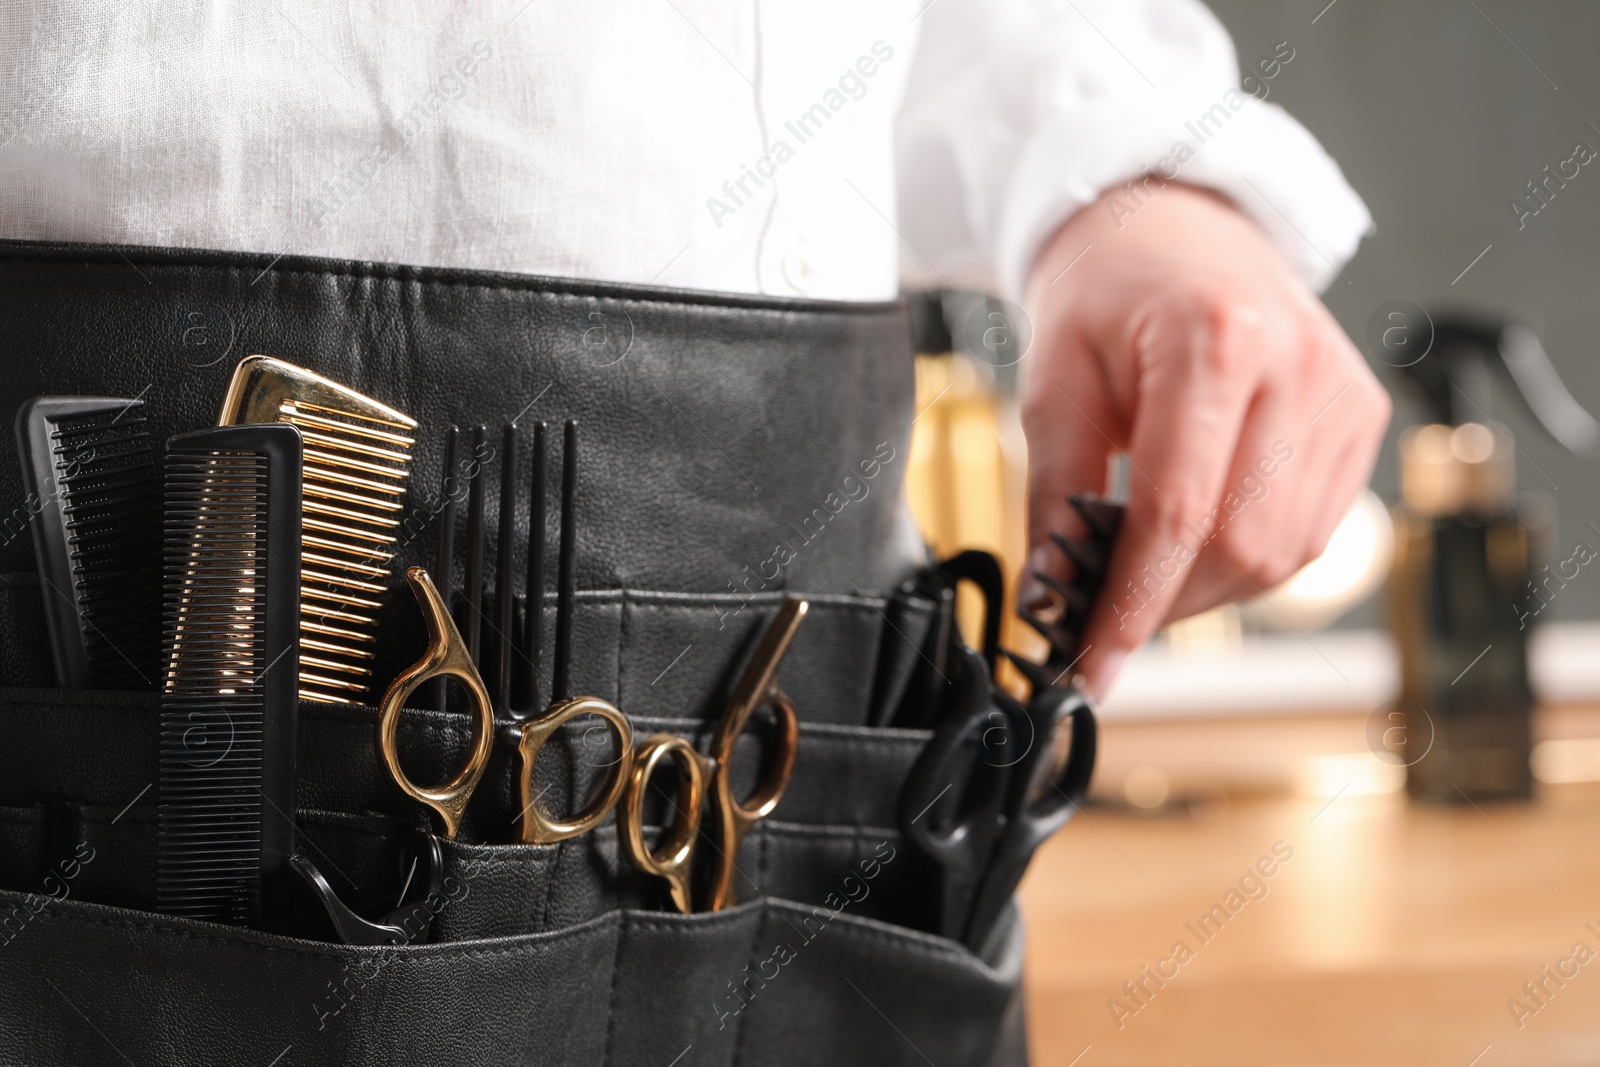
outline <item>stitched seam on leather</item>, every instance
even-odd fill
[[[875,929],[863,924],[870,923],[890,924],[883,920],[866,919],[860,916],[840,915],[836,918],[851,920],[839,926],[853,939],[893,948],[898,951],[917,955],[928,959],[965,965],[976,964],[989,972],[995,971],[973,953],[951,942],[948,947],[910,936],[921,933],[907,928],[899,928],[904,933]],[[806,914],[811,910],[799,906],[794,902],[783,901],[780,906]],[[922,934],[930,938],[935,935]],[[832,910],[817,904],[825,910]]]
[[[920,748],[932,732],[895,728],[865,728],[846,724],[801,722],[801,731],[811,745],[826,744],[854,748],[866,746]],[[0,694],[0,708],[32,709],[87,708],[95,711],[127,706],[156,712],[159,706],[152,700],[115,700],[116,694],[107,691],[107,699],[85,699],[72,690],[41,689],[37,687],[12,687],[12,692]],[[450,713],[408,708],[404,730],[448,734],[450,741],[470,737],[465,713]],[[308,702],[300,710],[300,720],[370,731],[374,728],[375,717],[372,712]],[[699,722],[702,730],[709,730],[709,725],[702,720],[672,720],[676,722]],[[660,716],[640,716],[651,720],[668,718]],[[438,717],[450,715],[449,721]]]
[[[870,831],[880,835],[900,836],[900,831],[892,827],[852,823],[796,823],[770,819],[761,820],[761,829],[775,837],[788,837],[818,840],[862,835]]]
[[[369,956],[389,956],[389,965],[424,965],[432,960],[487,959],[530,953],[543,946],[600,933],[607,924],[593,919],[575,928],[545,933],[523,944],[496,948],[458,949],[459,942],[430,946],[414,946],[407,949],[358,952],[333,946],[324,951],[263,944],[246,939],[178,929],[156,923],[63,913],[47,907],[37,915],[40,920],[121,929],[139,929],[158,935],[319,960]],[[863,925],[866,921],[858,917],[844,926],[855,939],[887,946],[901,953],[979,969],[983,976],[998,980],[998,972],[971,953],[954,947],[946,948],[886,931],[879,931]],[[762,918],[752,939],[751,957],[770,918],[771,898],[762,898]],[[618,922],[648,923],[624,910],[596,918],[616,916]],[[683,928],[677,923],[659,923],[663,928]],[[783,902],[787,910],[803,910],[787,902]]]
[[[629,651],[627,642],[630,612],[631,606],[628,599],[628,592],[625,587],[621,592],[617,643],[616,672],[613,690],[620,702],[623,695],[623,667],[624,657]],[[621,878],[611,880],[610,888],[613,903],[620,907],[621,903]],[[625,861],[619,854],[618,860],[619,870]],[[610,1036],[608,1032],[608,1043],[607,1054],[609,1055]]]
[[[714,932],[723,926],[734,925],[741,916],[735,915],[729,921],[714,925],[708,921],[719,913],[698,913],[690,918],[690,922],[650,919],[631,911],[622,912],[636,928],[669,931],[680,931],[684,930]]]
[[[610,1054],[614,1037],[616,1017],[616,999],[619,985],[618,978],[624,943],[629,930],[628,916],[624,913],[618,925],[616,945],[611,972],[611,988],[608,1000],[608,1015],[606,1043],[601,1062],[608,1065],[611,1061]]]
[[[120,929],[140,929],[158,935],[306,958],[332,960],[354,957],[389,957],[388,965],[423,965],[431,960],[486,959],[523,954],[547,945],[600,933],[608,924],[591,920],[572,928],[539,933],[539,940],[498,948],[459,949],[460,942],[360,952],[330,944],[328,950],[320,951],[259,943],[245,938],[235,938],[164,926],[158,923],[61,913],[48,907],[36,914],[39,919]],[[409,955],[405,953],[425,953],[425,955]],[[603,918],[619,913],[607,913]]]
[[[32,826],[41,825],[48,820],[48,808],[44,803],[32,805],[14,805],[0,806],[0,823],[22,826]]]
[[[770,917],[770,909],[768,898],[764,896],[761,899],[761,917],[755,926],[746,955],[747,960],[754,964],[758,946],[762,940],[762,934],[767,928]],[[745,1028],[745,1009],[741,1009],[737,1017],[734,1048],[730,1067],[738,1067],[743,1061],[743,1041],[747,1032]],[[749,962],[745,969],[749,970]],[[755,999],[753,994],[751,1000]]]
[[[545,931],[549,929],[550,906],[553,893],[553,888],[558,879],[560,862],[566,841],[557,842],[547,879],[546,888],[539,927],[540,931]]]

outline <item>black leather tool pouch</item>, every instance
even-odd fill
[[[430,944],[393,948],[352,948],[154,914],[155,774],[156,699],[145,695],[0,690],[0,731],[15,741],[0,756],[6,784],[57,799],[0,808],[0,1003],[8,1005],[0,1032],[0,1062],[39,1064],[105,1062],[119,1050],[137,1063],[268,1062],[288,1047],[296,1064],[650,1063],[692,1047],[697,1061],[736,1064],[921,1063],[920,1048],[949,1063],[1021,1063],[1021,927],[1014,922],[996,957],[980,960],[958,944],[902,925],[925,909],[926,872],[894,827],[895,788],[928,736],[920,731],[805,725],[792,793],[745,841],[738,860],[738,905],[722,913],[674,915],[659,888],[620,859],[615,824],[557,846],[445,843],[443,889],[433,908]],[[301,718],[318,751],[302,751],[302,792],[347,811],[302,804],[298,819],[302,844],[341,890],[360,900],[362,887],[392,886],[394,842],[411,822],[405,800],[373,778],[373,793],[355,804],[345,767],[368,758],[374,711],[304,704]],[[442,721],[417,728],[449,747],[466,740],[466,717],[436,712]],[[578,732],[564,740],[575,753],[585,744]],[[859,794],[837,787],[844,780],[863,783]]]
[[[897,593],[925,559],[901,500],[913,400],[904,308],[711,295],[481,273],[236,254],[0,242],[0,415],[39,393],[142,397],[156,439],[213,424],[233,363],[258,351],[297,362],[412,414],[420,424],[398,565],[429,565],[445,425],[576,417],[585,426],[573,686],[624,708],[641,735],[667,729],[705,745],[743,658],[784,595],[806,596],[813,606],[778,674],[802,721],[794,777],[777,810],[743,841],[730,910],[685,916],[674,913],[660,884],[621,860],[615,823],[554,846],[510,845],[516,795],[507,752],[498,753],[455,841],[443,843],[443,881],[425,944],[363,949],[156,914],[159,694],[55,689],[14,443],[0,434],[0,1064],[616,1064],[620,1065],[1023,1064],[1020,927],[1014,916],[989,959],[918,929],[929,887],[897,829],[900,785],[929,734],[874,725],[902,704],[926,639],[932,607]],[[377,756],[374,708],[305,703],[300,708],[295,815],[301,847],[352,907],[396,892],[398,846],[424,813],[395,787]],[[413,709],[402,717],[401,747],[412,775],[446,777],[468,744],[465,714]],[[603,765],[584,730],[568,728],[538,768],[554,809],[574,811]],[[421,625],[396,569],[381,617],[375,676],[387,680],[422,651]]]

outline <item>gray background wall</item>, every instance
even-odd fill
[[[1538,328],[1558,370],[1579,403],[1600,416],[1600,360],[1595,357],[1600,290],[1600,159],[1584,167],[1521,232],[1506,202],[1545,167],[1566,160],[1579,139],[1600,151],[1600,90],[1600,3],[1493,0],[1338,0],[1324,12],[1325,0],[1209,0],[1234,37],[1244,69],[1287,39],[1297,55],[1269,85],[1271,97],[1311,129],[1340,164],[1376,219],[1377,230],[1324,298],[1362,349],[1368,317],[1383,302],[1400,297],[1427,307],[1517,312]],[[1555,506],[1564,557],[1589,519],[1600,525],[1600,461],[1574,457],[1552,442],[1502,394],[1491,414],[1510,426],[1523,455],[1518,458],[1519,488],[1542,491]],[[1544,612],[1544,619],[1600,619],[1600,572],[1584,573]],[[1401,396],[1373,485],[1389,501],[1397,495],[1396,438],[1420,413]],[[1348,616],[1343,625],[1375,625],[1382,619],[1381,605],[1369,604]],[[1455,285],[1450,284],[1488,244],[1492,249]]]

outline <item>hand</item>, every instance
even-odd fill
[[[1047,538],[1052,528],[1074,538],[1085,533],[1065,499],[1070,492],[1106,490],[1108,455],[1124,451],[1129,461],[1127,512],[1105,585],[1089,624],[1078,666],[1093,696],[1103,696],[1128,653],[1167,622],[1267,590],[1319,555],[1356,494],[1367,482],[1391,412],[1388,396],[1325,308],[1300,282],[1258,228],[1227,201],[1191,186],[1150,183],[1151,197],[1119,226],[1104,201],[1085,207],[1044,246],[1030,276],[1027,298],[1035,335],[1021,374],[1022,418],[1030,449],[1030,567],[1066,578],[1072,567]],[[1022,603],[1035,606],[1049,603],[1042,589],[1024,575]]]

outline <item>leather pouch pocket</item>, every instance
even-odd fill
[[[49,809],[43,804],[0,806],[0,867],[0,888],[25,892],[40,891],[39,883],[47,864],[49,825]]]
[[[154,910],[156,906],[156,854],[158,830],[157,807],[153,804],[129,804],[119,809],[104,805],[72,804],[67,809],[65,841],[57,841],[55,863],[58,868],[74,859],[80,861],[80,870],[68,885],[73,899],[94,900],[116,899],[138,909]]]
[[[947,942],[842,913],[763,898],[720,913],[685,916],[617,910],[553,932],[390,949],[333,946],[67,900],[49,902],[0,953],[0,1001],[11,1006],[0,1034],[0,1061],[44,1064],[125,1061],[181,1065],[223,1062],[319,1064],[666,1064],[692,1050],[697,1065],[922,1064],[926,1052],[942,1064],[989,1064],[1007,1026],[1016,1029],[1021,943],[1015,928],[997,965],[990,966]],[[23,894],[0,893],[0,909],[24,905]]]
[[[9,1005],[0,1035],[0,1062],[46,1064],[127,1062],[200,1065],[217,1063],[372,1064],[603,1063],[620,916],[616,913],[555,933],[395,949],[350,948],[263,934],[68,900],[48,904],[0,953],[0,1001]],[[26,903],[20,894],[0,893],[0,909]]]
[[[756,941],[753,970],[765,983],[743,1007],[740,1046],[746,1049],[805,1049],[792,1059],[748,1059],[737,1062],[902,1065],[1023,1063],[1021,974],[1022,932],[1014,918],[992,967],[953,942],[845,913],[835,914],[774,899],[768,903]]]
[[[665,884],[621,859],[614,824],[607,824],[592,834],[558,845],[477,845],[441,841],[444,862],[443,885],[432,906],[431,939],[435,942],[526,934],[567,926],[620,907],[667,914],[672,910]],[[867,827],[798,825],[767,819],[746,838],[734,874],[736,900],[776,895],[803,905],[848,909],[851,914],[903,924],[907,915],[921,915],[924,890],[913,877],[905,846],[897,831]],[[651,843],[660,829],[647,827],[646,840]]]

